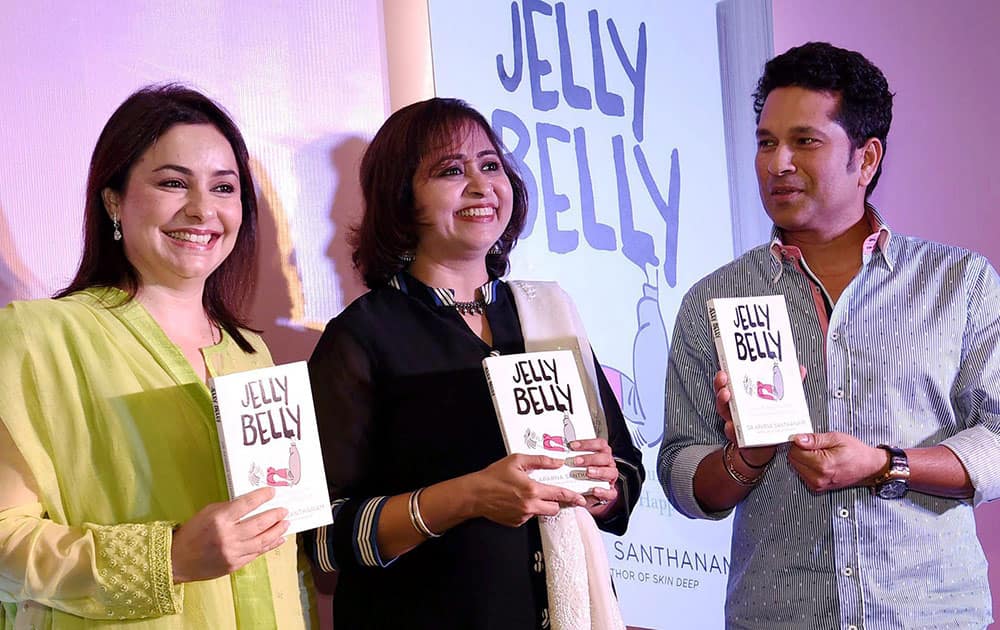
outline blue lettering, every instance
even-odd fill
[[[575,249],[578,245],[579,237],[576,230],[561,230],[558,226],[557,214],[566,211],[570,206],[568,197],[555,191],[548,141],[550,139],[568,143],[571,137],[567,130],[555,125],[539,122],[536,126],[536,134],[539,152],[539,162],[542,192],[542,197],[545,213],[549,250],[554,253],[566,253]]]
[[[635,229],[628,178],[625,162],[623,139],[622,135],[617,135],[612,138],[613,154],[617,183],[623,254],[643,271],[646,264],[658,265],[659,261],[656,256],[652,238],[649,234]]]
[[[552,90],[543,90],[541,86],[541,77],[551,73],[551,65],[548,61],[539,58],[533,14],[538,13],[546,15],[552,15],[552,7],[541,0],[524,0],[524,15],[527,55],[533,107],[540,111],[548,111],[554,109],[558,104],[559,98],[557,92]]]
[[[646,65],[647,53],[645,24],[640,22],[637,48],[636,63],[632,65],[625,50],[617,28],[612,20],[608,19],[607,23],[612,42],[618,57],[626,74],[632,83],[634,91],[633,104],[633,116],[632,127],[637,141],[642,141],[644,132],[643,124],[644,112],[644,104],[646,80]]]
[[[532,232],[537,215],[538,201],[538,191],[536,182],[532,172],[525,162],[525,158],[531,146],[531,140],[528,129],[522,121],[513,113],[502,109],[495,109],[492,114],[491,125],[499,138],[504,139],[504,129],[509,129],[516,136],[517,142],[510,151],[508,156],[520,175],[524,183],[528,200],[528,204],[524,229],[521,234],[521,238],[527,238]],[[505,146],[510,147],[510,142],[504,141]]]
[[[611,116],[624,116],[624,103],[621,96],[607,91],[607,86],[600,32],[599,16],[597,10],[591,10],[588,14],[589,21],[595,84],[594,93],[598,107],[602,113]]]
[[[665,279],[671,287],[676,286],[677,251],[680,184],[679,162],[678,151],[675,147],[671,153],[671,160],[668,185],[667,200],[664,200],[653,177],[640,145],[634,146],[634,153],[640,174],[653,202],[664,221],[666,227],[664,261],[663,267]]]
[[[592,108],[590,92],[584,87],[574,83],[572,60],[568,32],[566,22],[565,4],[561,2],[555,5],[558,40],[560,56],[561,74],[563,95],[567,103],[573,108],[587,110]]]
[[[510,75],[506,74],[502,54],[497,54],[496,61],[498,76],[503,87],[509,92],[514,92],[520,84],[522,76],[523,61],[522,48],[522,36],[519,6],[516,2],[511,2],[511,19],[513,42],[513,69]]]
[[[583,127],[576,127],[573,133],[580,184],[580,202],[584,237],[593,249],[612,251],[616,249],[616,240],[614,231],[610,226],[599,223],[596,218],[593,187],[588,160],[585,131]]]

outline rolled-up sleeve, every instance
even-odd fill
[[[968,473],[975,489],[974,504],[1000,499],[1000,283],[995,269],[981,257],[977,257],[975,267],[970,265],[968,297],[968,316],[963,337],[962,361],[952,392],[952,401],[958,421],[965,429],[941,442],[959,458]]]
[[[723,419],[716,413],[712,381],[717,368],[704,305],[694,303],[689,293],[683,300],[676,319],[668,362],[664,417],[664,435],[657,460],[658,476],[668,499],[677,510],[690,518],[720,520],[728,516],[730,512],[706,513],[700,506],[694,493],[693,480],[698,466],[705,457],[721,447],[726,442]]]

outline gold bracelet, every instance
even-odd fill
[[[739,472],[734,466],[733,461],[733,453],[737,447],[732,442],[728,442],[724,448],[723,457],[723,466],[730,477],[738,484],[744,487],[754,487],[764,474],[762,473],[754,478],[748,477]]]
[[[419,496],[425,488],[419,488],[411,493],[409,499],[409,514],[412,525],[420,534],[427,538],[436,538],[441,536],[441,534],[435,533],[427,526],[422,518],[419,507]]]

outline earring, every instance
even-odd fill
[[[487,253],[490,255],[499,255],[503,253],[503,249],[499,240],[493,244],[490,248]]]
[[[113,239],[116,241],[120,241],[122,238],[122,234],[120,230],[120,222],[117,216],[113,216],[112,219],[114,231],[113,232]]]
[[[413,251],[403,251],[398,255],[398,260],[405,265],[407,265],[413,262],[415,257]]]

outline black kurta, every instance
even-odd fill
[[[524,352],[524,341],[510,289],[502,281],[492,284],[494,299],[485,309],[494,340],[492,348],[475,335],[452,306],[443,305],[433,291],[406,273],[396,277],[399,288],[379,287],[358,299],[329,323],[309,362],[317,414],[331,496],[335,501],[335,521],[323,534],[306,537],[310,555],[326,552],[339,572],[334,607],[336,629],[374,628],[495,629],[511,630],[548,627],[543,565],[537,520],[512,529],[481,518],[469,520],[424,543],[385,566],[373,541],[380,503],[372,498],[399,494],[486,468],[506,455],[481,363],[494,349],[503,354]],[[597,524],[606,531],[622,534],[642,483],[641,453],[633,446],[622,415],[603,373],[597,370],[613,455],[633,465],[620,467],[629,503],[613,520]]]

